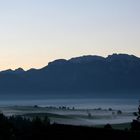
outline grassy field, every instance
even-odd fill
[[[118,129],[123,129],[127,128],[128,129],[130,128],[130,124],[131,122],[135,117],[133,114],[133,112],[123,112],[119,114],[118,115],[118,110],[96,109],[76,109],[61,107],[62,108],[51,107],[47,107],[29,106],[11,106],[7,107],[0,107],[1,112],[8,116],[15,115],[19,115],[31,119],[38,116],[38,117],[43,118],[47,116],[50,119],[51,123],[63,124],[70,125],[75,125],[99,127],[102,127],[107,124],[111,124],[113,128]]]

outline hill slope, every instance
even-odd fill
[[[76,92],[77,94],[81,92],[112,92],[116,91],[123,92],[140,92],[140,58],[132,55],[122,54],[113,54],[105,58],[98,56],[84,56],[70,59],[70,60],[59,59],[49,63],[46,67],[38,70],[36,69],[32,69],[28,71],[24,71],[24,70],[20,68],[14,71],[10,70],[0,72],[0,91],[3,92],[45,92],[47,95],[47,92]]]

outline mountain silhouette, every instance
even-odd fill
[[[18,93],[23,92],[24,94],[29,93],[35,93],[42,92],[46,94],[50,92],[58,93],[59,92],[66,94],[68,92],[76,94],[83,94],[84,92],[88,92],[92,94],[97,93],[111,93],[116,92],[121,94],[126,93],[130,93],[132,94],[140,92],[140,58],[133,55],[123,54],[114,54],[104,58],[105,57],[91,55],[87,56],[83,56],[67,60],[63,59],[59,59],[52,62],[48,63],[48,65],[41,69],[32,69],[25,71],[21,68],[14,70],[8,70],[0,72],[0,90],[2,94],[6,92],[11,93],[13,92]]]
[[[8,74],[20,74],[25,72],[24,69],[20,68],[14,70],[10,69],[0,72],[2,73],[5,74],[3,73]]]

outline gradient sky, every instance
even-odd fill
[[[15,69],[19,67],[23,67],[25,69],[29,69],[32,67],[36,68],[40,68],[46,65],[50,61],[60,58],[65,58],[67,59],[76,56],[85,55],[89,54],[106,56],[113,53],[126,53],[135,55],[140,56],[140,0],[0,0],[0,70],[2,70],[10,68]]]

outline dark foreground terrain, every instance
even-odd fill
[[[48,118],[46,117],[43,119],[36,117],[34,119],[30,120],[27,118],[23,118],[18,116],[16,117],[6,117],[2,114],[0,114],[0,140],[32,140],[36,139],[40,140],[55,139],[61,139],[59,140],[66,139],[86,139],[84,140],[93,139],[118,139],[116,140],[124,139],[122,140],[129,139],[140,139],[140,125],[136,122],[132,123],[131,128],[130,130],[115,130],[109,125],[107,125],[103,128],[96,128],[90,127],[76,126],[64,125],[54,124],[50,124],[50,122]]]

